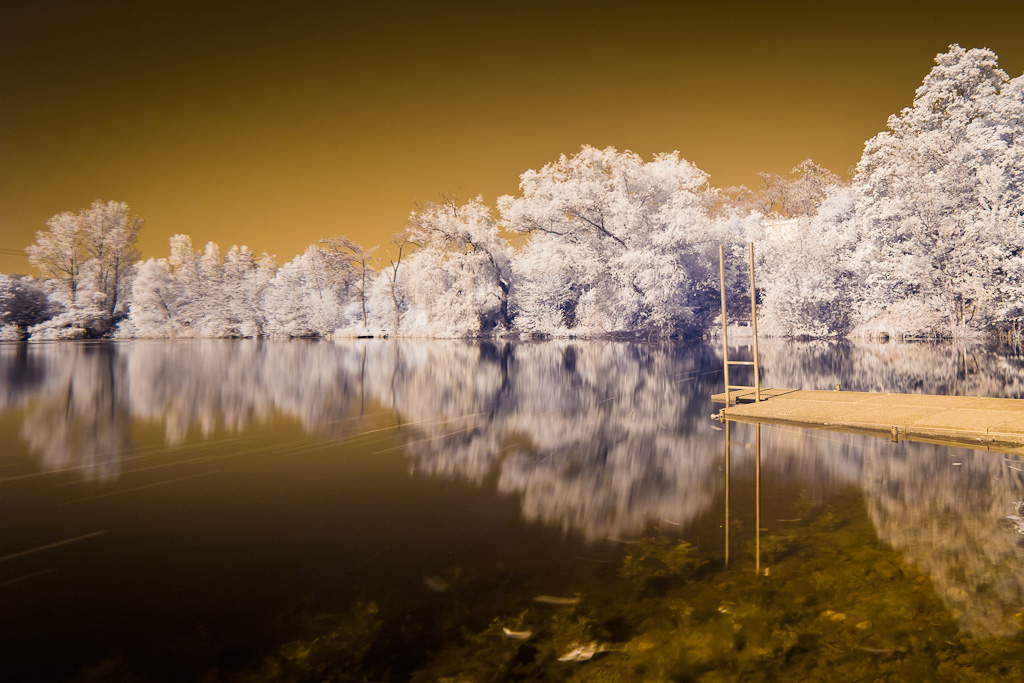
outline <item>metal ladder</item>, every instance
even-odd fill
[[[719,246],[721,304],[722,334],[722,353],[724,369],[725,399],[725,407],[732,405],[730,393],[732,390],[753,389],[755,402],[760,402],[761,398],[760,386],[756,320],[756,295],[754,275],[754,262],[753,243],[748,241],[749,265],[750,300],[750,321],[753,343],[753,361],[730,360],[728,352],[727,314],[724,263],[724,246]],[[736,385],[730,385],[729,372],[730,365],[753,366],[754,386]]]

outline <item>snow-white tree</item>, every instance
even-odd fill
[[[72,308],[77,305],[82,266],[87,257],[84,247],[80,227],[79,216],[71,212],[64,212],[51,217],[47,222],[48,231],[37,231],[35,243],[26,248],[29,262],[57,283],[62,296]]]
[[[403,261],[416,246],[411,240],[408,230],[393,234],[390,244],[387,249],[388,265],[381,270],[384,280],[378,279],[375,291],[382,289],[386,292],[391,304],[389,317],[381,313],[379,317],[383,320],[390,317],[393,322],[391,327],[393,334],[398,334],[401,329],[402,318],[408,307],[408,294],[404,281],[404,272],[401,268]]]
[[[264,308],[267,321],[267,333],[274,336],[301,337],[313,335],[309,322],[304,289],[303,267],[300,261],[304,255],[300,255],[280,267],[267,289],[264,299]]]
[[[172,276],[165,259],[155,259],[151,258],[137,265],[132,287],[132,300],[129,317],[126,324],[122,324],[118,334],[142,338],[164,338],[177,336],[184,323],[180,314],[181,301],[180,296],[181,289]]]
[[[1021,247],[1022,188],[1019,163],[1022,145],[1020,91],[997,66],[997,56],[987,49],[965,49],[953,44],[948,52],[937,55],[935,66],[918,89],[912,106],[889,118],[888,129],[867,142],[853,182],[857,197],[856,209],[866,247],[864,262],[870,264],[869,291],[862,315],[867,320],[881,315],[887,307],[916,312],[916,317],[900,316],[898,333],[937,332],[958,336],[991,323],[1005,296],[1007,282],[1020,278],[1006,269],[1019,270]]]
[[[227,336],[246,337],[258,337],[264,334],[265,323],[262,298],[265,291],[276,271],[276,264],[274,258],[265,252],[258,256],[246,246],[231,246],[224,258],[222,283],[225,305],[223,313],[227,321]]]
[[[305,252],[280,268],[266,290],[263,300],[264,309],[267,321],[267,334],[296,337],[328,334],[343,324],[343,305],[328,268],[329,261],[325,252],[315,246],[309,246]]]
[[[167,266],[173,280],[177,302],[177,325],[182,334],[193,336],[200,335],[205,315],[203,297],[205,293],[201,264],[201,254],[193,250],[190,236],[183,234],[176,234],[170,238]]]
[[[43,285],[48,287],[52,297],[66,307],[65,312],[34,327],[35,338],[60,338],[103,335],[109,331],[117,317],[125,313],[127,305],[126,297],[130,290],[133,265],[139,254],[135,246],[142,220],[131,214],[127,205],[121,202],[103,202],[96,200],[91,207],[76,214],[68,212],[55,215],[47,223],[49,230],[36,232],[36,242],[26,249],[30,263],[50,277]]]
[[[196,269],[198,276],[196,280],[196,295],[193,301],[197,303],[195,324],[196,336],[209,337],[223,337],[231,335],[230,324],[227,320],[225,314],[227,299],[224,289],[224,276],[219,245],[210,240],[205,246],[202,253],[197,255]]]
[[[979,142],[981,166],[976,170],[979,206],[977,219],[980,233],[992,238],[988,256],[995,280],[990,296],[992,302],[990,316],[1001,325],[1011,318],[1019,325],[1024,319],[1024,178],[1024,76],[1020,76],[1003,85],[987,116],[971,123],[972,132]]]
[[[264,252],[258,256],[246,247],[233,246],[221,261],[219,245],[209,241],[201,254],[192,251],[190,238],[186,235],[176,235],[171,238],[170,255],[163,267],[170,275],[169,292],[165,298],[163,293],[149,292],[146,296],[173,299],[175,303],[172,312],[175,332],[183,336],[216,337],[250,337],[263,335],[265,324],[262,297],[276,270],[274,258]],[[147,280],[138,293],[143,293],[151,286],[165,283],[155,275],[158,266],[147,267]]]
[[[542,317],[550,322],[552,304],[561,310],[563,323],[579,335],[627,332],[669,334],[702,331],[711,307],[707,285],[713,272],[710,210],[714,197],[706,174],[676,154],[660,154],[647,164],[635,153],[585,146],[578,154],[521,174],[521,197],[502,196],[498,202],[504,228],[531,237],[523,249],[538,253],[520,260],[531,263],[533,277],[556,271],[569,277],[548,277],[522,284],[525,297],[517,307],[524,308],[528,301],[547,301],[548,312]],[[550,267],[543,266],[545,255],[551,255]],[[555,287],[560,291],[545,291],[546,287]]]
[[[487,332],[495,329],[508,330],[511,326],[509,297],[512,281],[508,244],[501,234],[488,206],[478,196],[461,206],[453,197],[443,197],[441,202],[428,204],[410,216],[407,240],[419,247],[415,264],[439,272],[444,271],[449,282],[463,290],[463,297],[472,297],[474,305],[468,310],[463,301],[454,301],[446,291],[442,298],[461,311],[473,310],[480,319],[477,329]],[[428,311],[431,320],[451,317],[429,302],[418,296],[420,309]]]
[[[493,306],[494,292],[481,285],[479,262],[473,259],[451,257],[443,252],[431,249],[421,249],[405,259],[403,266],[403,280],[408,299],[408,307],[403,324],[404,334],[445,338],[470,337],[480,334],[482,321],[480,314],[489,300]]]
[[[580,265],[580,256],[568,242],[538,237],[521,249],[514,251],[512,258],[512,270],[515,276],[515,289],[511,304],[515,319],[515,329],[523,334],[556,336],[569,334],[576,326],[576,308],[583,289],[577,284],[583,280],[583,269]],[[546,243],[546,248],[539,247],[542,242]]]
[[[143,224],[142,219],[130,213],[129,207],[123,202],[102,202],[96,199],[91,207],[76,214],[66,212],[53,216],[47,223],[49,232],[37,231],[35,243],[26,249],[30,262],[59,282],[61,290],[71,308],[82,307],[83,300],[78,293],[83,281],[83,275],[87,274],[91,290],[84,303],[89,305],[102,300],[101,312],[109,316],[117,313],[125,308],[125,296],[129,290],[133,266],[139,255],[136,245],[139,231]]]
[[[105,313],[112,316],[126,308],[126,296],[130,290],[134,264],[139,259],[140,253],[136,246],[139,231],[143,225],[143,219],[131,214],[127,203],[111,201],[105,204],[96,199],[89,208],[79,213],[79,223],[85,253],[95,269],[95,290],[104,295]]]
[[[360,306],[361,323],[364,330],[367,326],[367,300],[370,294],[370,284],[373,278],[373,254],[377,248],[376,246],[367,249],[343,235],[320,240],[316,245],[325,252],[327,272],[330,278],[330,283],[337,293],[340,300],[346,302],[357,296]]]
[[[772,335],[793,337],[834,338],[845,336],[852,326],[858,279],[855,272],[855,255],[858,237],[854,217],[854,197],[851,189],[836,187],[813,216],[802,216],[785,219],[765,219],[756,214],[751,215],[749,236],[757,246],[757,285],[763,304],[759,312],[759,331]]]

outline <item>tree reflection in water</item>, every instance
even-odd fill
[[[714,512],[724,493],[722,437],[709,417],[709,395],[720,387],[720,357],[711,347],[568,341],[527,343],[234,341],[0,345],[0,409],[22,412],[21,435],[40,469],[102,482],[116,479],[122,459],[132,456],[131,431],[139,423],[160,423],[169,448],[184,443],[190,434],[241,433],[249,426],[284,417],[301,424],[307,432],[343,443],[383,414],[394,416],[393,447],[404,451],[413,477],[457,478],[519,497],[522,517],[593,541],[634,539],[653,526],[683,530]],[[1022,496],[1022,474],[1003,455],[920,444],[899,443],[853,435],[764,426],[762,459],[765,476],[803,483],[812,493],[857,486],[879,537],[930,578],[961,627],[979,635],[1010,636],[1020,628],[1013,615],[1024,601],[1024,557],[1018,536],[1000,522]],[[959,394],[1015,397],[1024,393],[1022,362],[989,351],[926,345],[837,346],[763,343],[764,385]],[[766,538],[778,532],[779,522],[765,520]],[[749,451],[733,467],[752,463]]]

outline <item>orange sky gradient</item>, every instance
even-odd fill
[[[988,2],[973,11],[962,2],[859,2],[844,8],[823,3],[719,3],[712,7],[681,3],[413,3],[379,2],[228,3],[46,2],[4,2],[0,20],[0,272],[32,272],[22,252],[53,213],[87,207],[94,199],[125,201],[147,222],[139,241],[144,257],[166,256],[171,234],[189,233],[197,250],[208,240],[269,251],[283,264],[317,239],[342,233],[370,247],[403,228],[408,212],[444,193],[487,200],[517,191],[518,175],[587,144],[633,150],[644,156],[675,150],[707,172],[716,186],[757,183],[757,171],[785,172],[807,156],[842,175],[858,160],[864,141],[882,129],[888,115],[908,105],[936,55],[951,43],[993,49],[1011,78],[1024,70],[1024,2]]]

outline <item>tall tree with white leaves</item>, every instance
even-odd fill
[[[381,269],[386,281],[386,290],[391,302],[393,317],[392,330],[396,335],[401,329],[402,314],[408,309],[408,293],[404,281],[404,272],[401,268],[403,261],[417,245],[412,241],[408,230],[392,234],[391,241],[386,250],[389,264]]]
[[[72,307],[77,306],[82,267],[87,257],[83,242],[78,214],[70,212],[65,212],[52,216],[47,222],[48,231],[37,231],[35,243],[26,248],[28,259],[31,264],[58,284],[58,290],[62,298]]]
[[[948,52],[937,55],[935,66],[918,89],[912,105],[889,118],[888,129],[867,142],[853,182],[857,198],[856,211],[867,250],[861,255],[870,288],[862,315],[867,319],[884,314],[887,307],[914,313],[912,317],[900,316],[907,332],[933,332],[961,336],[991,324],[1011,280],[1018,280],[1020,259],[1022,190],[1019,167],[1022,143],[1019,88],[997,65],[997,56],[987,49],[965,49],[953,44]]]
[[[258,256],[246,246],[231,246],[224,258],[222,286],[225,299],[224,317],[226,321],[225,336],[238,337],[259,337],[265,334],[266,322],[263,309],[263,296],[277,269],[274,258],[265,252]]]
[[[92,203],[91,207],[79,213],[79,223],[85,254],[95,267],[95,290],[102,294],[106,314],[111,316],[126,309],[125,300],[130,290],[134,266],[141,254],[136,246],[139,231],[143,225],[143,220],[132,214],[126,203],[113,201],[104,203],[98,200]]]
[[[585,335],[630,332],[668,334],[694,332],[706,323],[710,305],[706,286],[712,275],[712,222],[708,214],[715,198],[705,173],[675,153],[657,155],[648,163],[634,153],[584,146],[580,152],[521,175],[521,197],[503,196],[497,201],[505,229],[531,237],[523,249],[538,252],[522,259],[540,279],[523,286],[525,297],[518,302],[520,309],[544,301],[561,309],[563,326]],[[556,271],[565,276],[552,279],[545,274]],[[545,267],[545,255],[552,259]]]
[[[318,240],[317,246],[326,253],[333,284],[345,293],[340,296],[347,301],[354,293],[359,299],[362,327],[367,328],[367,302],[374,273],[373,254],[376,250],[376,246],[366,249],[346,236],[340,235],[330,238]]]
[[[836,186],[813,214],[780,219],[752,214],[748,220],[748,236],[757,246],[757,285],[762,302],[759,318],[759,331],[770,335],[803,338],[841,338],[849,332],[855,321],[855,306],[862,281],[855,269],[855,255],[858,241],[853,192],[849,187]]]
[[[132,287],[132,300],[130,314],[127,324],[123,323],[118,334],[142,338],[173,338],[188,330],[187,326],[182,318],[180,308],[182,302],[178,295],[181,289],[174,280],[166,259],[149,259],[137,265],[137,270]]]
[[[205,315],[203,301],[205,292],[201,264],[201,254],[193,250],[191,238],[184,234],[176,234],[170,238],[169,252],[167,266],[172,278],[178,303],[176,315],[179,329],[188,330],[188,334],[199,335]]]
[[[344,302],[339,294],[336,274],[331,272],[331,262],[326,253],[312,244],[300,255],[280,268],[268,286],[263,297],[263,308],[267,323],[267,333],[277,336],[300,337],[329,334],[344,324]]]
[[[470,281],[481,319],[481,328],[487,332],[494,329],[511,330],[512,319],[509,309],[509,296],[512,284],[509,245],[500,232],[491,210],[479,196],[461,205],[453,197],[445,196],[441,202],[430,203],[410,216],[407,238],[409,242],[419,247],[417,263],[422,266],[430,259],[450,270],[457,269],[465,278],[455,278],[457,282]]]
[[[37,338],[59,338],[103,335],[109,333],[114,323],[127,312],[134,266],[140,255],[136,245],[142,219],[132,214],[126,203],[95,200],[90,208],[76,213],[66,212],[53,216],[47,223],[48,231],[37,231],[35,243],[26,249],[29,261],[49,277],[43,281],[53,296],[67,309],[55,318],[39,324],[32,334]]]

